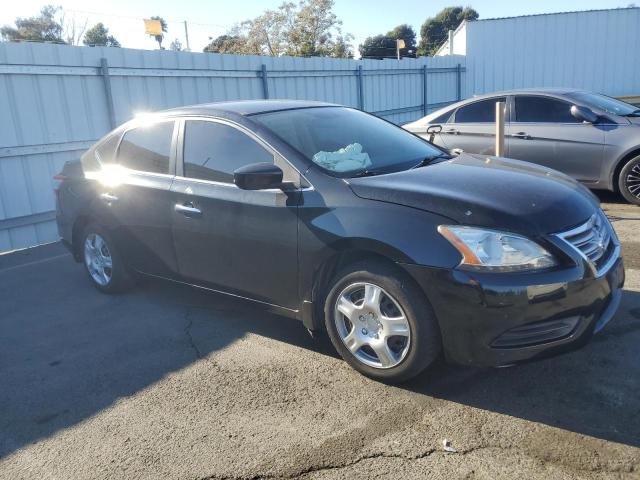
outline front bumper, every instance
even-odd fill
[[[478,366],[504,366],[577,348],[583,345],[612,318],[619,304],[624,283],[624,268],[622,258],[618,256],[605,273],[595,276],[586,262],[570,268],[544,272],[503,274],[487,273],[475,273],[403,264],[404,269],[421,285],[433,307],[440,326],[445,356],[450,362]]]

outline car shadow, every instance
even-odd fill
[[[0,266],[0,452],[0,459],[21,448],[81,422],[110,407],[120,399],[134,395],[147,387],[250,334],[271,338],[332,357],[338,357],[325,335],[313,340],[299,322],[265,312],[262,308],[228,297],[161,281],[146,281],[130,293],[114,296],[100,294],[88,282],[81,268],[67,255],[53,258]],[[586,347],[570,354],[506,369],[475,369],[451,366],[440,362],[410,383],[400,386],[418,395],[435,397],[608,440],[640,447],[640,397],[638,391],[640,364],[637,347],[640,342],[640,293],[625,291],[620,311],[611,324]]]

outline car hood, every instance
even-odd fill
[[[586,188],[562,173],[526,162],[516,160],[463,153],[453,159],[425,167],[384,175],[349,179],[348,183],[355,194],[362,198],[394,203],[443,215],[461,224],[487,227],[531,235],[538,235],[562,231],[586,221],[599,207],[598,199]]]

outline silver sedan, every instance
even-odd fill
[[[500,101],[506,102],[505,121],[505,156],[544,165],[562,172],[580,181],[590,188],[618,191],[631,203],[640,204],[640,109],[633,105],[602,95],[585,91],[569,89],[521,89],[478,96],[450,105],[403,127],[448,150],[458,149],[466,152],[493,155],[495,142],[495,102]]]

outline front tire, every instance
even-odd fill
[[[84,267],[93,285],[103,293],[115,293],[127,290],[131,285],[131,278],[111,236],[106,230],[96,224],[89,224],[84,230],[82,238],[81,250]]]
[[[628,161],[622,169],[619,176],[618,183],[619,190],[623,197],[630,203],[640,205],[640,156],[637,156]]]
[[[344,360],[361,373],[371,378],[391,383],[403,382],[417,375],[429,366],[438,356],[441,350],[441,336],[435,316],[425,296],[408,275],[393,266],[374,261],[358,263],[340,272],[333,280],[331,289],[326,298],[324,311],[326,328],[333,345]]]

